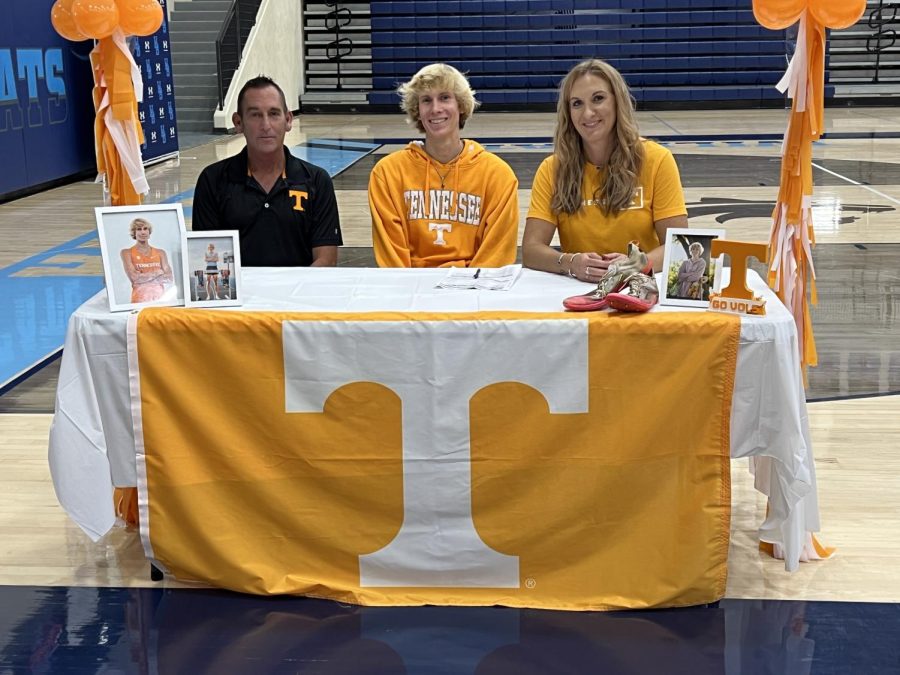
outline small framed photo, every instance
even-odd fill
[[[94,208],[96,218],[110,311],[119,311],[148,306],[174,306],[184,304],[184,291],[182,271],[182,243],[185,229],[182,205],[178,204],[144,205]]]
[[[241,281],[241,264],[238,231],[234,230],[186,232],[184,236],[183,255],[183,285],[186,290],[186,305],[196,307],[216,307],[237,306],[243,304],[243,291]]]
[[[712,259],[710,253],[712,240],[725,237],[725,231],[720,229],[704,229],[672,228],[667,231],[665,246],[662,287],[659,304],[703,308],[708,307],[710,291],[718,291],[721,284],[721,275],[724,255]]]

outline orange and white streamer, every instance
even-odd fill
[[[140,204],[140,195],[149,192],[140,150],[144,139],[137,112],[137,105],[144,93],[141,74],[126,43],[124,34],[117,28],[112,36],[99,40],[91,54],[95,83],[94,98],[97,114],[95,122],[95,139],[99,179],[103,180],[105,189],[113,205]]]
[[[817,356],[809,305],[817,303],[812,250],[815,240],[812,206],[813,185],[812,172],[812,143],[820,138],[824,127],[824,68],[826,41],[825,29],[846,28],[859,20],[865,8],[865,0],[753,0],[753,9],[757,21],[766,28],[782,30],[799,21],[796,49],[785,73],[777,87],[780,92],[786,92],[792,101],[790,121],[783,140],[781,177],[778,200],[773,211],[769,245],[768,282],[791,312],[797,326],[801,363],[804,368],[817,365]]]

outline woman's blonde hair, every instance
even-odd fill
[[[689,252],[694,250],[695,248],[699,249],[699,254],[702,255],[704,251],[704,247],[700,242],[694,241],[696,242],[692,242],[689,246]]]
[[[594,203],[606,214],[622,211],[628,207],[638,186],[644,155],[643,147],[634,113],[634,102],[627,85],[619,72],[604,61],[593,59],[577,64],[561,82],[557,107],[557,121],[554,142],[554,152],[557,160],[554,191],[551,207],[555,212],[576,213],[583,205],[582,187],[585,161],[582,140],[572,122],[569,100],[574,83],[580,78],[589,74],[597,76],[606,81],[615,98],[616,110],[616,122],[614,130],[615,145],[608,161],[606,179],[593,196]]]
[[[419,116],[419,95],[429,90],[449,91],[453,93],[457,101],[460,114],[460,130],[464,127],[467,120],[473,115],[475,110],[480,104],[475,98],[475,93],[462,73],[452,66],[441,63],[435,63],[422,68],[412,77],[410,81],[399,86],[397,91],[401,98],[401,108],[407,115],[407,120],[415,125],[421,133],[425,131]]]
[[[141,226],[146,226],[152,235],[153,228],[152,223],[145,219],[139,217],[131,221],[130,228],[130,235],[132,239],[136,239],[135,233],[137,228]]]

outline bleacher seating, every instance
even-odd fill
[[[667,104],[736,101],[748,106],[784,98],[774,87],[785,70],[787,46],[783,32],[764,29],[755,22],[749,0],[475,0],[442,1],[396,0],[388,2],[371,1],[372,89],[368,96],[370,106],[397,105],[396,86],[424,65],[438,61],[447,62],[467,73],[483,105],[511,108],[528,105],[550,106],[556,102],[558,82],[575,63],[594,56],[611,62],[624,74],[638,103]]]

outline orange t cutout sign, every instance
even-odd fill
[[[750,300],[753,299],[753,294],[746,284],[747,258],[752,256],[761,261],[766,261],[768,248],[767,244],[714,239],[711,244],[711,256],[715,257],[723,253],[730,255],[731,265],[731,272],[729,285],[721,290],[721,296],[731,298]]]

